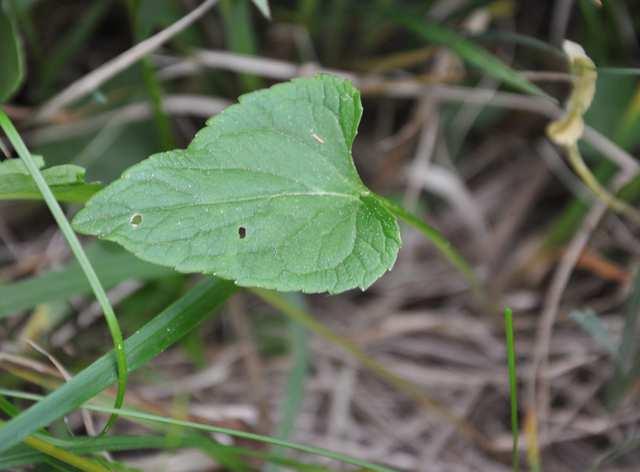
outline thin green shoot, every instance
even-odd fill
[[[516,361],[516,357],[512,310],[509,308],[504,309],[505,332],[507,347],[508,372],[510,391],[510,404],[511,428],[513,440],[512,451],[512,466],[514,472],[519,472],[519,454],[518,449],[519,435],[518,412],[517,384]]]
[[[421,232],[452,265],[461,272],[474,292],[480,299],[484,299],[484,289],[482,284],[475,274],[474,270],[470,264],[451,244],[444,235],[418,217],[401,206],[396,204],[390,200],[379,196],[380,201],[397,217],[414,228]]]
[[[99,304],[103,311],[114,345],[118,376],[118,390],[114,407],[118,408],[123,405],[127,381],[127,362],[124,347],[123,335],[113,309],[92,265],[87,257],[77,236],[73,230],[63,211],[34,161],[30,153],[10,119],[2,109],[0,109],[0,126],[3,130],[16,151],[24,163],[41,193],[54,218],[86,276]],[[117,419],[117,415],[113,414],[108,420],[102,432],[103,434],[107,432]]]
[[[150,104],[159,139],[160,144],[163,150],[169,150],[176,147],[176,141],[171,126],[171,122],[168,115],[163,108],[163,89],[150,58],[145,56],[141,61],[142,75],[149,99]],[[141,14],[139,2],[130,1],[125,2],[127,7],[133,32],[136,42],[142,42],[145,38],[145,32],[141,25],[140,16]]]
[[[306,381],[308,376],[310,351],[309,344],[309,338],[307,330],[293,319],[288,319],[288,327],[293,363],[288,375],[285,397],[281,400],[282,417],[277,427],[276,436],[280,439],[287,440],[294,430],[296,419],[301,409]],[[305,301],[303,296],[297,293],[285,294],[292,305],[305,309]],[[270,464],[265,468],[265,472],[274,472],[279,469],[274,464]],[[273,448],[272,453],[281,454],[280,448]]]
[[[608,207],[617,212],[623,214],[628,218],[637,224],[640,224],[640,212],[627,202],[618,198],[612,194],[602,185],[594,174],[593,174],[584,161],[580,152],[577,144],[573,144],[565,147],[569,161],[576,174],[581,178],[583,182],[596,196],[599,200],[605,203]]]
[[[136,410],[101,406],[92,404],[84,404],[83,408],[91,411],[158,423],[188,428],[214,433],[224,434],[230,436],[282,447],[339,461],[345,463],[361,467],[374,472],[397,472],[393,469],[383,466],[374,464],[336,452],[329,450],[261,435],[233,429],[213,426],[201,423],[164,417]],[[34,401],[38,401],[44,398],[43,396],[0,388],[0,394],[9,397],[20,398]]]

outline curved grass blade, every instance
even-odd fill
[[[80,456],[69,450],[56,446],[49,441],[37,436],[29,436],[24,439],[25,444],[29,446],[28,452],[38,454],[42,456],[42,461],[46,460],[50,457],[56,459],[77,469],[86,472],[109,472],[109,470],[97,462],[91,460]],[[0,465],[4,460],[4,455],[0,459]],[[0,426],[4,423],[1,419]],[[5,470],[4,466],[1,470]]]
[[[399,12],[395,9],[387,12],[391,19],[423,39],[449,48],[467,62],[482,70],[489,75],[509,85],[518,90],[534,95],[550,98],[545,92],[515,71],[495,56],[484,49],[479,47],[455,32],[442,26]]]
[[[216,459],[217,455],[214,451],[218,449],[224,449],[225,453],[239,457],[246,457],[257,458],[273,464],[280,465],[303,472],[328,472],[325,467],[300,462],[273,454],[255,451],[243,447],[219,445],[204,436],[193,434],[183,434],[170,440],[165,436],[114,436],[91,438],[78,438],[61,440],[54,438],[49,438],[50,442],[56,446],[77,454],[93,454],[105,451],[111,452],[132,451],[143,449],[150,449],[173,450],[183,448],[196,448]],[[0,459],[0,470],[38,463],[44,460],[44,455],[23,445],[18,445],[5,453]]]
[[[287,448],[306,453],[321,456],[339,461],[344,463],[363,467],[374,472],[394,472],[394,470],[387,467],[374,464],[336,452],[299,443],[295,443],[257,434],[195,422],[168,418],[136,410],[126,409],[119,409],[87,404],[82,407],[92,411],[110,414],[117,414],[124,417],[195,429],[212,433],[220,433],[230,436]],[[0,394],[25,399],[38,400],[43,397],[36,395],[8,390],[0,388]]]
[[[538,51],[543,54],[550,55],[562,60],[565,56],[561,49],[553,45],[539,39],[535,37],[517,33],[495,30],[491,30],[482,33],[466,36],[469,41],[482,41],[502,43],[509,43],[529,48],[529,49]]]
[[[179,440],[185,435],[176,436],[152,437],[149,445],[145,441],[148,436],[127,436],[125,440],[121,438],[104,436],[60,439],[49,435],[44,429],[35,434],[25,438],[24,443],[16,446],[0,456],[0,470],[4,470],[22,465],[51,461],[55,459],[68,464],[73,464],[78,468],[92,472],[109,472],[98,464],[96,469],[92,469],[95,463],[75,455],[104,451],[116,451],[136,449],[153,448],[156,443],[153,439],[162,439],[161,447],[169,449],[181,447],[197,447],[217,461],[220,465],[233,472],[244,472],[246,468],[232,448],[219,444],[213,440],[199,435],[191,435],[193,441],[183,441]],[[0,394],[0,408],[12,418],[20,412]],[[40,400],[45,397],[38,396],[29,399]]]
[[[180,339],[200,322],[213,310],[221,306],[237,289],[231,282],[218,279],[211,279],[202,282],[148,323],[140,330],[126,340],[123,347],[127,357],[129,373],[136,370]],[[80,406],[117,380],[117,373],[114,367],[112,350],[75,376],[71,380],[19,415],[9,421],[0,431],[0,454],[18,443],[41,427],[45,426]]]
[[[480,298],[484,298],[484,289],[481,282],[477,277],[471,265],[466,260],[437,229],[427,224],[418,217],[390,200],[382,197],[378,197],[383,204],[392,213],[398,218],[411,226],[421,232],[426,239],[431,242],[442,255],[465,277],[471,288]]]
[[[13,124],[4,111],[0,108],[0,126],[25,165],[52,214],[56,223],[65,237],[69,246],[82,269],[103,312],[115,349],[115,358],[118,374],[118,391],[115,402],[115,407],[123,405],[127,379],[127,363],[123,345],[123,336],[114,311],[104,289],[83,249],[81,244],[40,170]],[[103,432],[107,431],[118,418],[113,415],[106,424]]]

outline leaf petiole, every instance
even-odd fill
[[[475,274],[474,270],[470,264],[452,245],[444,236],[441,232],[426,223],[420,218],[394,202],[378,195],[377,197],[382,204],[393,214],[398,218],[408,224],[422,233],[425,238],[432,242],[438,251],[457,269],[461,272],[474,292],[478,294],[483,294],[482,284]]]

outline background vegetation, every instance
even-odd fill
[[[544,133],[571,90],[572,77],[561,45],[566,38],[582,45],[598,69],[597,89],[579,148],[601,184],[632,205],[640,198],[637,155],[640,138],[640,97],[636,67],[640,56],[640,8],[631,1],[419,0],[306,0],[270,2],[270,19],[265,1],[77,0],[0,0],[0,100],[4,111],[0,181],[0,407],[3,413],[0,445],[26,440],[0,453],[0,468],[19,470],[346,470],[505,471],[517,468],[551,471],[638,470],[638,406],[640,277],[636,276],[640,250],[637,221],[611,211],[586,188]],[[158,151],[185,147],[206,121],[247,92],[322,70],[349,77],[362,92],[364,114],[352,155],[369,188],[403,205],[439,230],[470,262],[483,287],[473,290],[466,275],[450,264],[420,232],[403,226],[403,247],[394,268],[365,292],[350,291],[337,296],[284,294],[255,290],[238,291],[228,282],[180,274],[139,260],[115,245],[83,239],[83,247],[114,308],[126,342],[130,374],[124,409],[109,434],[100,436],[116,398],[116,372],[109,332],[91,288],[28,172],[14,161],[9,119],[16,125],[54,195],[70,218],[96,190],[133,164]],[[519,395],[517,403],[510,400],[503,310],[513,308]],[[515,406],[523,429],[513,465],[510,405]]]

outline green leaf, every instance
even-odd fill
[[[24,163],[21,159],[8,159],[0,162],[0,178],[6,175],[15,174],[30,175]],[[44,165],[44,160],[42,156],[32,155],[35,164],[40,170]]]
[[[7,285],[0,285],[0,319],[12,314],[35,306],[42,303],[67,299],[72,296],[82,295],[91,293],[91,288],[77,261],[73,261],[62,269]],[[139,259],[117,247],[105,244],[96,244],[87,249],[87,255],[91,261],[102,284],[108,289],[123,281],[131,279],[144,280],[150,280],[168,276],[174,273],[169,269],[147,263]]]
[[[19,36],[15,20],[11,15],[5,2],[0,1],[0,60],[1,64],[0,75],[0,103],[8,100],[15,92],[22,82],[24,74],[24,61],[22,45]]]
[[[136,370],[179,340],[230,297],[236,291],[232,283],[218,279],[203,281],[139,330],[125,341],[125,348],[129,372]],[[117,375],[114,352],[112,351],[96,361],[59,388],[31,407],[9,421],[0,428],[0,453],[19,443],[27,436],[73,410],[118,380]]]
[[[390,17],[396,22],[427,41],[442,45],[452,50],[464,60],[482,70],[489,75],[512,86],[516,89],[532,94],[549,98],[547,94],[528,80],[492,54],[484,49],[479,47],[450,29],[437,24],[428,22],[420,18],[393,10],[388,12]]]
[[[266,18],[270,19],[271,18],[271,14],[269,5],[268,0],[252,0],[254,4]]]
[[[394,216],[381,201],[364,186],[359,177],[350,152],[362,111],[359,94],[350,82],[327,74],[313,78],[299,79],[241,97],[240,102],[209,121],[186,149],[157,154],[130,169],[118,180],[92,198],[74,220],[76,230],[117,242],[141,258],[160,265],[168,265],[182,272],[202,272],[233,280],[239,285],[269,288],[285,291],[339,292],[356,287],[366,288],[394,264],[400,244],[399,228]]]
[[[103,186],[98,183],[85,183],[85,169],[75,165],[61,165],[48,168],[42,171],[43,176],[57,199],[62,202],[81,203],[85,202]],[[17,159],[13,159],[0,162],[0,200],[41,200],[43,197],[22,161]],[[40,168],[44,166],[44,160],[39,156],[35,163]]]

